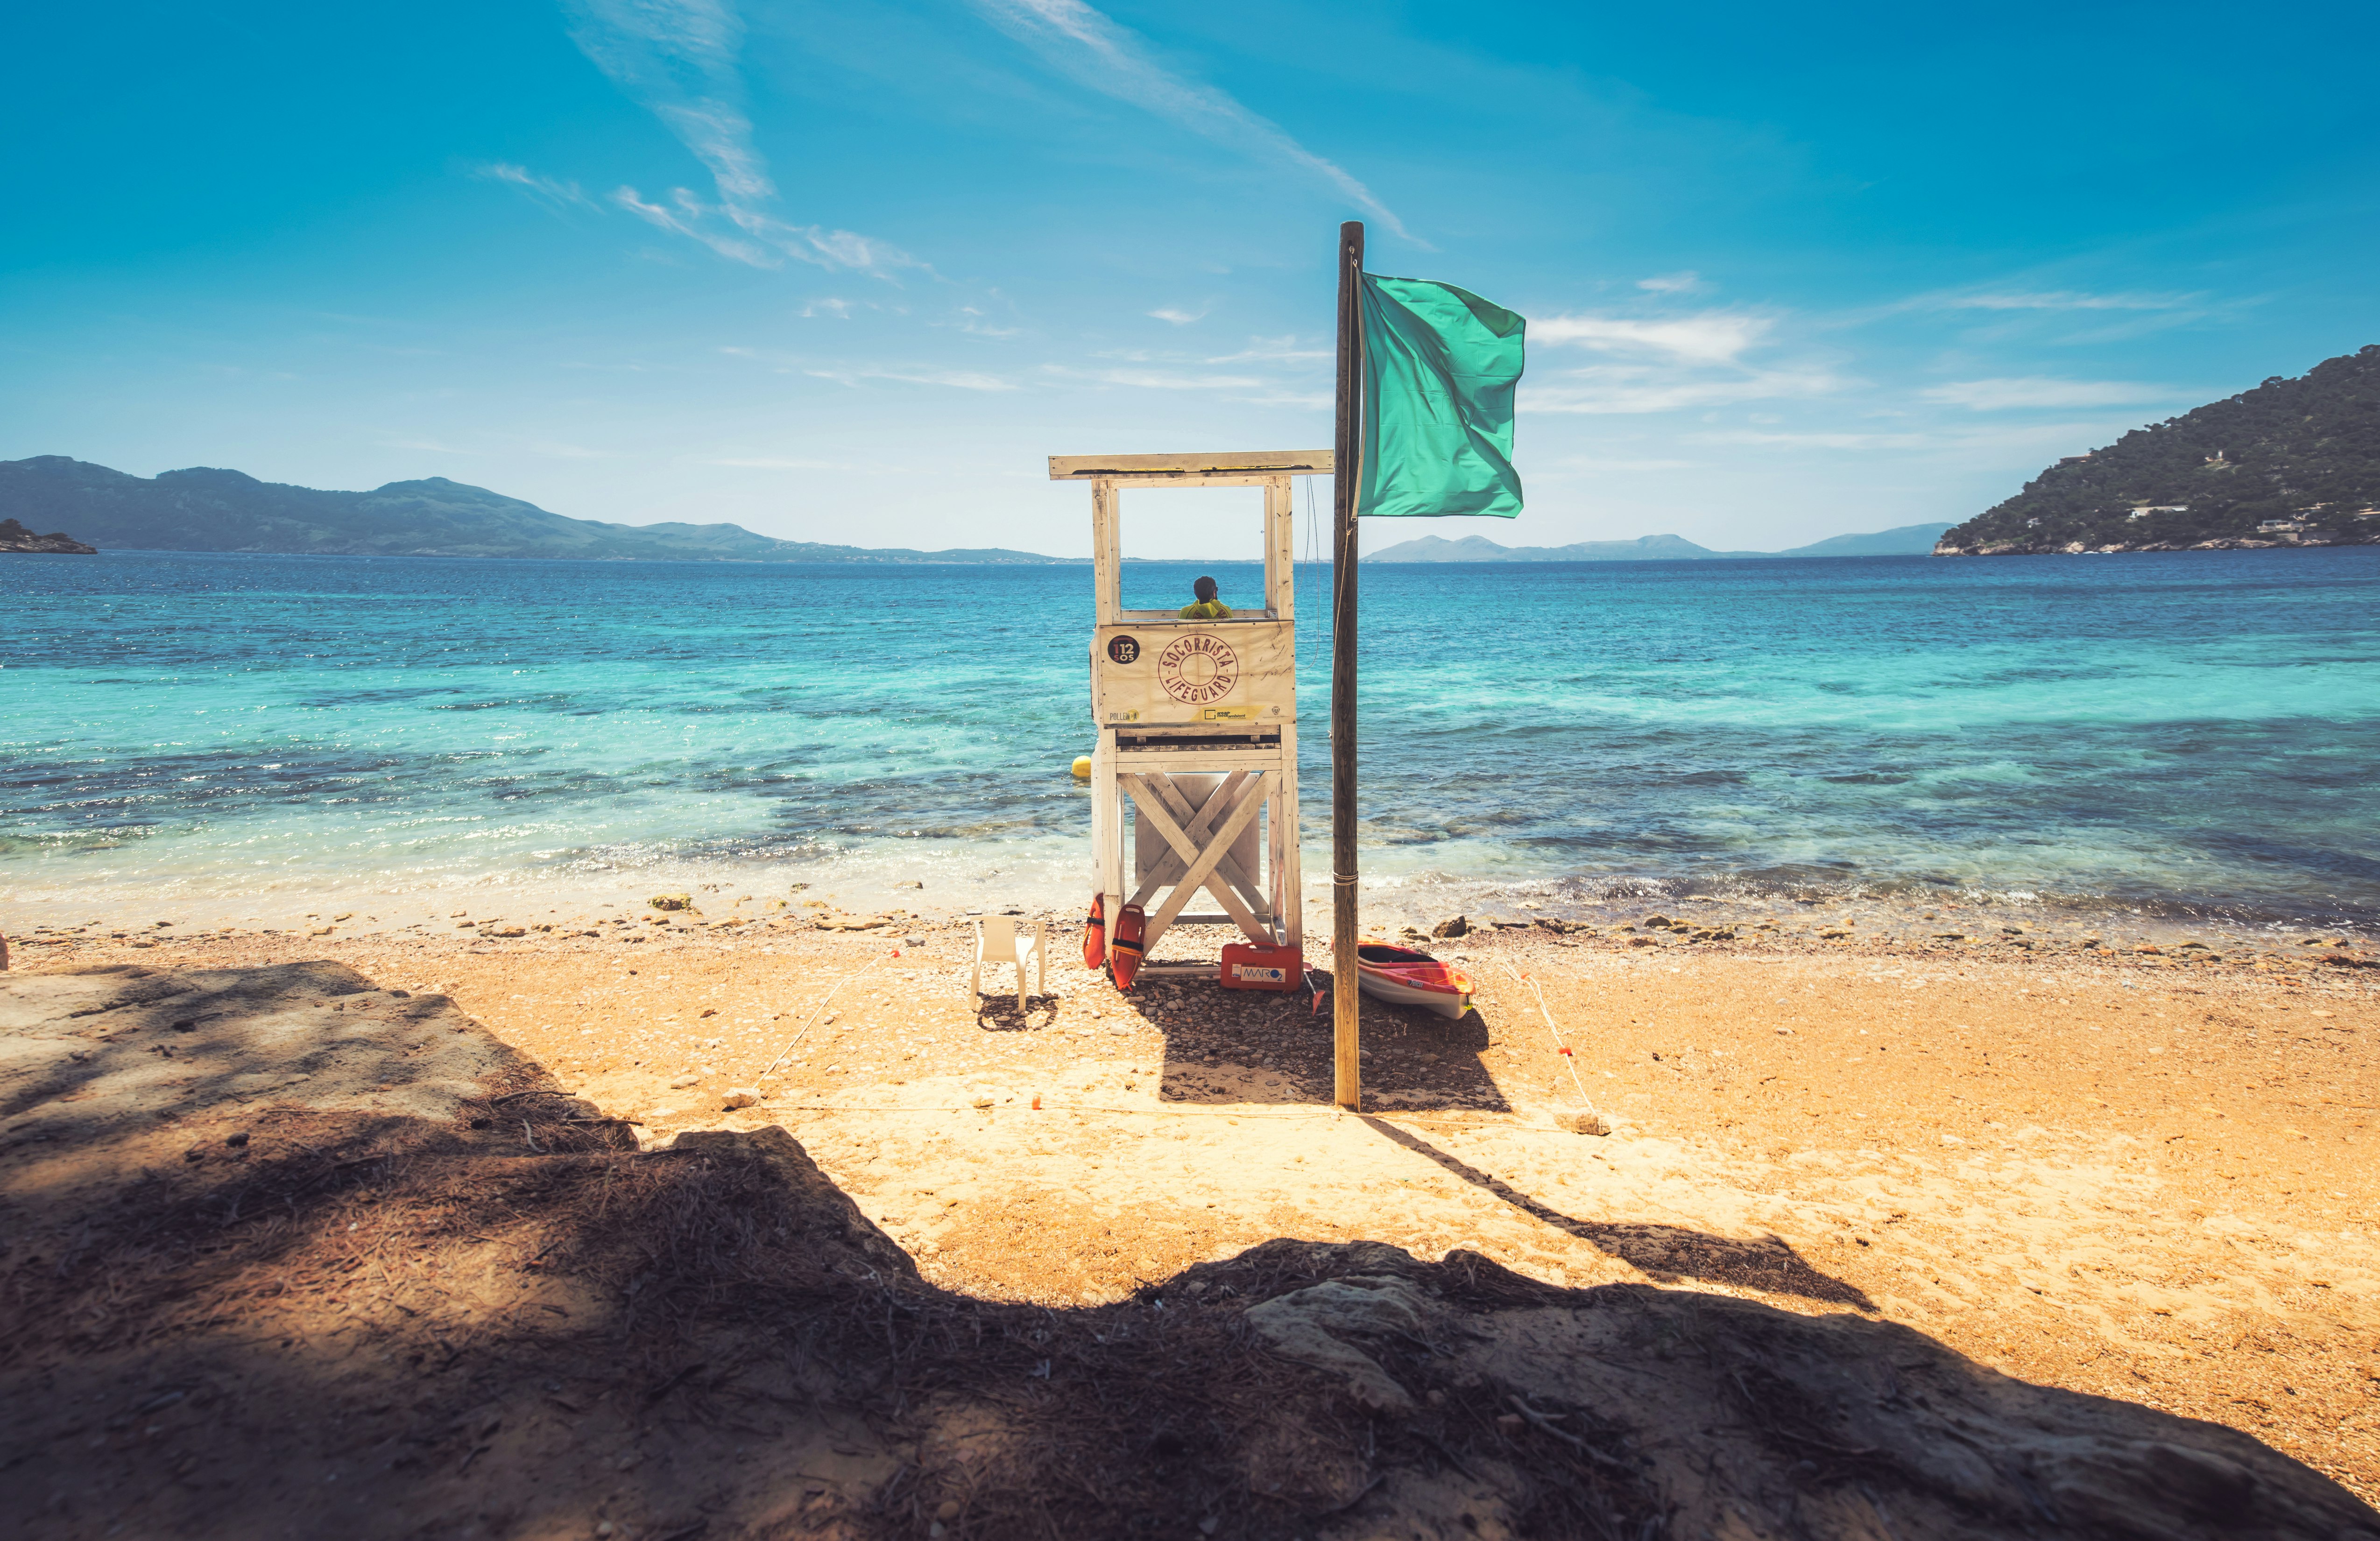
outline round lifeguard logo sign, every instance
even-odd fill
[[[1213,634],[1191,633],[1172,641],[1160,653],[1156,664],[1160,686],[1175,700],[1189,705],[1206,705],[1220,700],[1230,693],[1237,682],[1238,667],[1235,654],[1226,643]]]

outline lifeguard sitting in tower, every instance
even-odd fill
[[[1194,583],[1195,602],[1179,610],[1178,618],[1187,620],[1217,620],[1230,618],[1233,612],[1220,602],[1218,583],[1212,577],[1201,576]]]

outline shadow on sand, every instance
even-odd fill
[[[443,1036],[505,1063],[494,1086],[458,1086],[452,1118],[193,1098],[160,1116],[49,1120],[1,1158],[0,1415],[13,1533],[34,1537],[327,1535],[443,1538],[617,1534],[644,1541],[781,1537],[1305,1536],[1788,1536],[2380,1537],[2380,1520],[2337,1486],[2235,1430],[2001,1377],[1899,1325],[1647,1285],[1560,1291],[1463,1252],[1433,1265],[1382,1245],[1276,1240],[1100,1306],[1059,1310],[933,1287],[782,1129],[682,1135],[666,1151],[632,1149],[477,1026],[443,1012],[381,1032],[383,1082]],[[0,975],[0,1051],[68,1098],[107,1088],[55,1066],[104,1036],[176,1030],[91,1000]],[[325,965],[215,993],[230,1012],[336,1014]],[[363,1032],[332,1032],[342,1054],[363,1054]]]

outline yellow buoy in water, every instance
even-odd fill
[[[1092,758],[1088,756],[1079,756],[1074,760],[1072,766],[1072,774],[1075,779],[1088,780],[1092,773]]]

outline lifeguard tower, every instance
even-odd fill
[[[1097,736],[1091,779],[1096,885],[1110,945],[1126,903],[1146,909],[1143,948],[1149,952],[1173,925],[1234,925],[1251,943],[1303,947],[1302,875],[1299,856],[1292,481],[1294,477],[1331,474],[1330,451],[1050,457],[1050,479],[1091,483],[1097,614],[1088,661]],[[1262,607],[1234,605],[1228,620],[1183,620],[1174,610],[1122,609],[1121,494],[1125,489],[1259,486],[1264,493],[1264,588]],[[1212,975],[1216,964],[1145,964],[1146,975]],[[1220,910],[1187,913],[1203,892]],[[1126,824],[1133,861],[1126,867]]]

